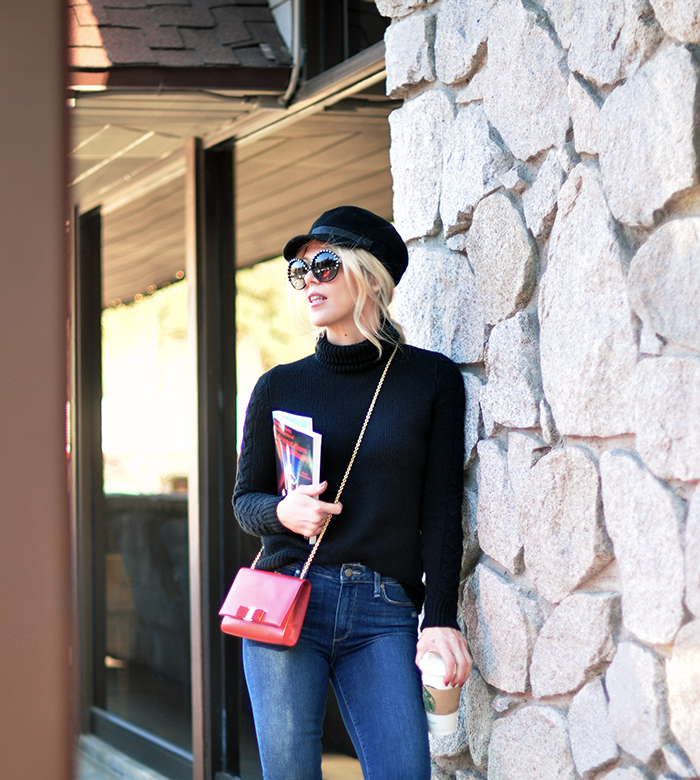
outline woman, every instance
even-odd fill
[[[310,601],[299,641],[292,649],[244,640],[244,667],[252,704],[265,780],[321,780],[321,731],[329,678],[366,777],[375,780],[430,780],[428,738],[417,663],[428,650],[438,652],[446,662],[446,682],[463,685],[472,666],[466,643],[456,626],[457,594],[462,545],[461,514],[463,454],[464,389],[458,368],[444,356],[405,345],[387,310],[395,287],[409,263],[405,245],[391,223],[363,209],[347,205],[324,213],[307,234],[290,239],[284,250],[290,283],[305,298],[310,320],[321,333],[314,356],[274,368],[258,381],[248,408],[233,506],[242,529],[262,537],[264,551],[258,567],[298,575],[310,551],[308,538],[319,534],[329,514],[333,516],[307,576],[312,584]],[[321,485],[299,487],[282,497],[278,495],[271,413],[274,409],[309,417],[322,436]],[[333,502],[379,379],[397,343],[397,348],[339,504]],[[425,611],[419,638],[417,621],[421,607]]]

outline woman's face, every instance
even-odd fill
[[[325,328],[328,340],[332,343],[341,344],[349,344],[356,343],[364,339],[355,322],[354,317],[355,296],[348,283],[342,263],[335,278],[329,282],[319,282],[311,272],[307,272],[305,279],[307,286],[301,291],[306,297],[309,317],[312,324],[318,328]],[[307,245],[299,256],[310,264],[316,254],[324,248],[324,244],[317,241],[313,241]]]

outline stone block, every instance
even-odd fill
[[[620,754],[613,735],[608,713],[608,704],[601,679],[598,678],[584,686],[574,697],[571,703],[568,714],[569,733],[572,753],[576,768],[580,775],[589,772],[596,771],[615,761]]]
[[[649,780],[648,776],[643,767],[635,766],[627,766],[614,769],[612,771],[600,776],[597,780]]]
[[[664,757],[669,768],[674,775],[681,778],[696,779],[698,775],[684,751],[676,743],[670,743],[663,746],[662,751]]]
[[[513,581],[498,573],[487,564],[480,562],[467,584],[464,612],[470,648],[477,666],[484,680],[499,689],[511,693],[524,692],[529,688],[528,673],[532,650],[537,633],[542,624],[542,615],[536,599]]]
[[[680,627],[683,615],[684,566],[681,539],[683,505],[673,492],[653,476],[635,456],[625,450],[611,450],[601,455],[600,466],[605,520],[619,566],[622,589],[622,612],[624,625],[641,640],[656,644],[669,644]]]
[[[453,84],[470,77],[481,62],[485,53],[485,46],[491,9],[496,5],[496,0],[472,0],[466,4],[463,0],[444,0],[438,8],[435,47],[435,67],[437,78],[445,84]]]
[[[433,41],[435,29],[435,17],[431,14],[415,14],[389,25],[385,33],[386,93],[393,98],[405,97],[413,86],[435,81],[432,60]]]
[[[528,433],[517,431],[508,431],[508,451],[507,456],[508,478],[516,498],[520,495],[530,470],[550,449],[538,436]]]
[[[522,213],[507,193],[497,192],[487,197],[479,203],[474,211],[472,224],[467,237],[467,253],[475,273],[477,284],[483,296],[487,323],[495,324],[507,318],[528,304],[534,288],[537,266],[537,247],[527,229]]]
[[[630,301],[635,311],[651,332],[677,344],[700,352],[700,216],[673,220],[663,225],[639,248],[631,262],[628,279]]]
[[[393,211],[397,228],[404,241],[433,234],[438,230],[439,220],[438,210],[442,180],[443,140],[453,121],[453,107],[447,95],[439,90],[431,90],[408,101],[402,107],[389,115],[391,138],[390,156],[394,195]]]
[[[619,621],[619,593],[575,593],[563,600],[547,619],[540,632],[534,648],[530,672],[530,676],[533,695],[538,698],[563,694],[577,690],[591,674],[599,670],[611,660],[615,651],[614,635]]]
[[[650,0],[658,21],[667,34],[681,43],[687,43],[696,44],[700,43],[700,6],[696,0]]]
[[[489,757],[488,780],[575,780],[576,776],[568,738],[566,718],[559,710],[552,707],[531,706],[522,708],[510,715],[497,720],[493,725]]]
[[[518,523],[517,507],[508,476],[507,457],[504,445],[498,440],[489,439],[480,441],[477,447],[479,458],[477,469],[478,496],[477,522],[479,545],[484,552],[512,573],[518,573],[522,565],[521,553],[522,545]]]
[[[481,391],[481,406],[486,428],[493,428],[493,422],[512,428],[536,428],[539,424],[539,405],[542,393],[539,359],[537,318],[535,313],[518,312],[512,317],[496,325],[490,333],[486,362],[488,381]]]
[[[696,488],[689,504],[685,532],[685,603],[690,612],[696,617],[700,617],[700,489]]]
[[[474,208],[483,197],[501,186],[499,176],[511,168],[512,157],[494,137],[481,104],[471,103],[458,111],[455,121],[451,127],[444,144],[442,176],[443,185],[440,203],[440,215],[447,236],[466,229],[471,225]]]
[[[415,10],[433,4],[437,0],[375,0],[376,6],[379,12],[382,16],[394,18],[402,18],[410,14]]]
[[[558,603],[583,582],[605,566],[612,558],[609,540],[603,528],[600,507],[598,470],[591,455],[581,447],[566,447],[551,451],[537,462],[530,471],[518,500],[521,534],[523,539],[525,566],[539,592],[551,603]]]
[[[414,246],[409,249],[410,263],[401,283],[397,288],[395,301],[397,318],[403,325],[409,342],[413,345],[443,353],[458,363],[479,363],[483,355],[484,333],[484,313],[482,299],[475,282],[473,273],[465,257],[458,253],[433,249],[422,246]]]
[[[607,671],[605,681],[609,699],[609,716],[615,738],[620,747],[644,763],[668,741],[669,734],[666,701],[666,681],[663,661],[649,649],[633,642],[622,642],[618,646],[615,656]]]
[[[561,439],[549,404],[544,397],[540,402],[540,426],[542,430],[542,435],[545,442],[551,446],[555,446]]]
[[[626,268],[629,251],[609,210],[596,166],[591,162],[577,165],[560,191],[557,213],[550,238],[548,265],[541,282],[539,297],[540,355],[544,393],[551,408],[557,428],[562,435],[607,437],[634,431],[634,370],[638,359],[637,336],[627,296]]]
[[[482,91],[486,114],[515,157],[524,161],[546,149],[563,144],[570,124],[567,90],[567,72],[564,52],[556,44],[537,13],[526,9],[520,0],[501,0],[492,11],[489,28],[488,59],[479,85]]]
[[[568,92],[574,135],[575,150],[579,153],[598,154],[599,149],[598,130],[598,119],[602,102],[588,84],[576,74],[571,74],[568,85]]]
[[[694,138],[695,118],[695,98],[698,80],[698,65],[690,51],[681,46],[670,46],[661,51],[624,84],[613,91],[601,108],[598,125],[599,152],[602,177],[610,208],[616,218],[629,225],[650,227],[655,223],[657,210],[662,209],[673,197],[698,184],[696,142]]]
[[[464,492],[462,507],[463,551],[461,566],[460,581],[464,581],[472,572],[480,556],[481,551],[477,534],[477,491],[466,488]]]
[[[482,380],[474,374],[466,373],[463,377],[466,398],[465,419],[465,468],[470,464],[474,454],[474,449],[477,443],[479,436],[480,406],[480,395],[483,384]]]
[[[572,38],[568,59],[569,68],[599,85],[614,85],[632,76],[658,46],[663,37],[663,31],[656,21],[649,0],[607,0],[607,2],[576,2],[573,19]]]
[[[535,237],[543,234],[551,227],[554,217],[559,192],[564,182],[566,175],[560,162],[558,150],[552,148],[547,154],[532,185],[523,195],[523,209],[526,225]]]
[[[637,434],[637,450],[650,470],[661,479],[674,479],[693,481],[700,479],[700,359],[693,357],[662,357],[641,360],[636,371],[635,415]]]
[[[683,627],[677,635],[671,657],[666,663],[666,670],[668,685],[668,701],[670,710],[671,728],[674,736],[689,758],[697,774],[700,770],[700,620],[695,620]]]
[[[573,17],[576,4],[576,0],[543,0],[542,5],[548,15],[563,48],[567,50],[570,48],[571,44],[573,29]]]
[[[475,765],[482,769],[486,767],[488,759],[488,746],[490,741],[492,724],[496,717],[496,712],[491,705],[493,697],[477,668],[474,666],[465,686],[466,717],[469,751]]]

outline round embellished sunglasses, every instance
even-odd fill
[[[309,263],[300,258],[290,259],[288,266],[287,273],[290,284],[297,290],[303,290],[306,286],[305,277],[310,270],[316,280],[321,283],[332,281],[337,275],[341,260],[335,253],[327,249],[318,252]]]

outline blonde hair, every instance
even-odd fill
[[[364,337],[376,346],[381,356],[383,350],[381,341],[392,341],[399,344],[406,342],[402,327],[391,317],[390,308],[396,285],[393,279],[385,267],[374,255],[362,248],[350,248],[328,244],[323,245],[332,251],[339,257],[351,291],[355,299],[353,316],[356,325]],[[362,315],[368,303],[373,307],[378,316],[369,318],[369,322]],[[398,337],[392,338],[386,331],[386,324],[390,324],[398,332]],[[295,304],[299,300],[298,296],[294,296]],[[324,329],[318,329],[316,333],[321,333]]]

